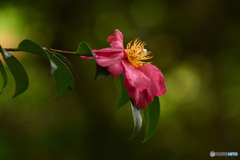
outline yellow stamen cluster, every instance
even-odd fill
[[[146,62],[146,60],[150,59],[154,56],[150,56],[151,51],[150,53],[148,50],[148,53],[144,47],[146,44],[147,43],[140,41],[142,40],[137,39],[136,38],[132,44],[132,41],[127,44],[127,56],[129,61],[134,67],[138,68],[144,65],[151,63],[152,62]]]

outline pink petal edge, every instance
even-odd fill
[[[114,35],[109,36],[107,39],[108,42],[111,42],[111,47],[116,48],[122,48],[123,49],[124,48],[123,43],[123,36],[121,32],[117,29],[116,29],[114,33]]]
[[[142,91],[148,87],[150,82],[150,79],[143,73],[137,68],[136,68],[129,63],[131,62],[126,61],[122,61],[122,63],[125,69],[124,68],[124,73],[126,78],[125,80],[126,82],[124,83],[124,87],[127,88],[131,87],[139,89],[139,91]]]

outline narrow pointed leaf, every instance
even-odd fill
[[[145,123],[145,130],[146,128],[145,138],[143,142],[143,143],[147,141],[155,132],[157,128],[160,116],[160,103],[159,98],[155,96],[154,99],[154,101],[150,104],[148,104],[146,108],[143,111]]]
[[[1,60],[0,61],[0,70],[3,80],[3,85],[1,90],[0,93],[1,94],[7,84],[7,74],[3,64]]]
[[[109,75],[109,73],[106,67],[103,67],[99,66],[96,62],[96,69],[95,80],[99,80]]]
[[[57,97],[64,95],[69,92],[69,91],[73,89],[74,85],[74,78],[71,71],[70,70],[66,64],[58,57],[54,55],[49,55],[52,60],[57,66],[57,70],[53,73],[55,82],[55,84],[57,92]]]
[[[142,110],[138,108],[139,107],[133,105],[131,101],[131,106],[132,112],[134,123],[134,129],[132,135],[130,136],[130,140],[134,138],[140,130],[142,125]]]
[[[90,47],[86,42],[83,41],[79,44],[77,52],[74,53],[78,54],[82,56],[86,56],[93,57],[93,55],[92,51]]]
[[[118,101],[117,105],[115,109],[118,109],[123,106],[130,100],[127,92],[127,89],[123,87],[124,81],[124,77],[122,74],[121,76],[114,78],[117,91],[117,95]]]
[[[0,51],[3,57],[11,72],[15,80],[16,86],[15,92],[13,98],[19,95],[25,91],[28,87],[28,83],[29,83],[27,74],[22,64],[12,55],[7,51],[1,48],[0,46]]]
[[[23,40],[19,45],[19,46],[17,47],[23,51],[29,52],[35,54],[44,58],[50,61],[51,69],[51,74],[53,74],[53,72],[57,69],[57,65],[52,61],[48,54],[41,46],[34,42],[30,40],[26,39],[27,40]]]

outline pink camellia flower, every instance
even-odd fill
[[[159,69],[153,65],[145,61],[151,58],[150,53],[143,47],[147,44],[138,39],[133,42],[129,42],[125,50],[123,44],[123,36],[121,32],[116,29],[114,35],[108,36],[107,40],[110,44],[111,47],[98,50],[93,50],[97,64],[103,67],[107,67],[108,71],[113,77],[117,77],[124,73],[124,86],[127,90],[130,98],[133,100],[133,104],[138,106],[139,108],[144,109],[148,103],[152,103],[154,99],[154,96],[159,96],[163,95],[166,91],[166,87],[163,75]]]

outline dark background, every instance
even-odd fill
[[[94,60],[87,60],[73,56],[67,56],[72,63],[78,76],[74,90],[65,96],[55,99],[55,90],[53,80],[49,75],[50,71],[48,62],[41,58],[29,53],[15,53],[27,70],[30,80],[29,89],[23,94],[16,98],[12,98],[15,86],[13,78],[8,69],[9,81],[7,86],[0,98],[0,159],[7,160],[74,160],[81,159],[85,160],[100,159],[162,159],[173,160],[184,159],[195,160],[210,159],[209,151],[224,152],[240,152],[240,73],[240,1],[208,0],[131,1],[96,1],[69,0],[65,1],[56,0],[26,1],[1,1],[0,14],[0,44],[4,47],[17,47],[21,40],[28,38],[46,47],[74,51],[82,40],[87,41],[93,50],[108,47],[106,39],[117,28],[123,33],[125,46],[130,41],[138,37],[147,43],[146,48],[154,54],[152,61],[164,74],[167,87],[167,93],[160,97],[161,105],[161,117],[157,132],[150,140],[143,144],[141,142],[144,137],[144,128],[133,141],[127,141],[133,129],[133,121],[131,116],[130,103],[115,112],[114,108],[117,100],[114,80],[111,76],[94,82],[95,64]],[[221,159],[219,156],[214,159]],[[2,86],[2,77],[0,82]]]

